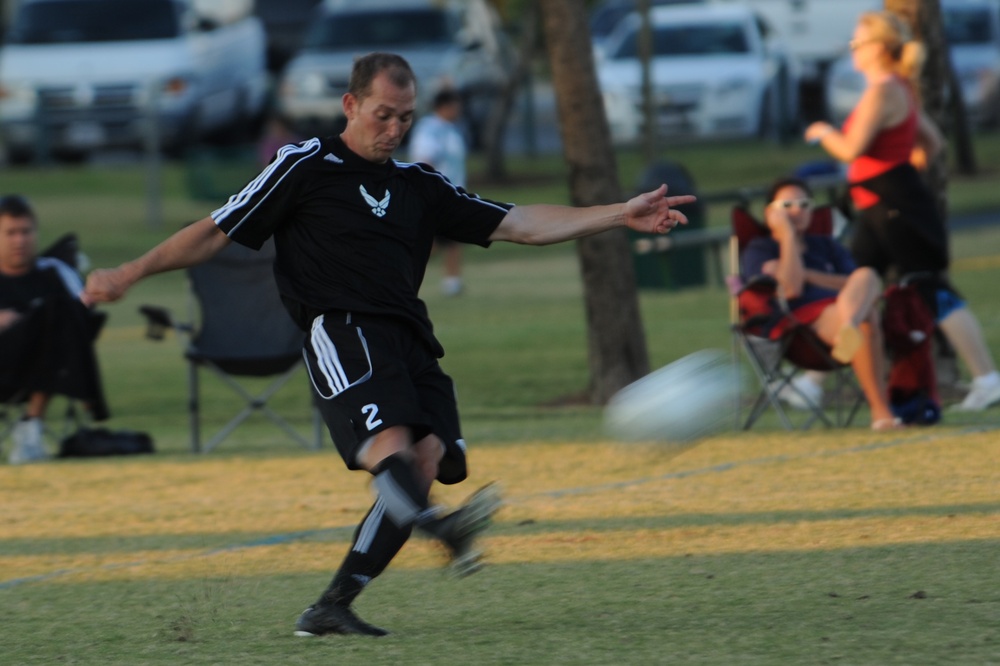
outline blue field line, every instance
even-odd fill
[[[343,538],[349,538],[356,526],[345,527],[327,528],[301,531],[272,535],[237,544],[209,549],[199,552],[163,558],[149,558],[127,562],[106,564],[95,568],[91,567],[72,569],[62,569],[42,574],[0,581],[0,591],[31,583],[42,582],[71,575],[89,572],[94,570],[109,571],[153,564],[175,563],[181,561],[201,558],[248,549],[283,544],[318,536],[326,538],[342,533]]]
[[[559,498],[589,494],[696,476],[723,473],[734,469],[813,459],[821,459],[888,449],[901,446],[924,444],[961,435],[997,431],[1000,425],[973,426],[950,432],[930,431],[925,435],[917,437],[904,437],[846,448],[791,455],[770,456],[682,471],[612,483],[524,494],[513,498],[505,498],[504,504],[520,504],[536,498]],[[284,544],[316,537],[328,538],[340,534],[346,539],[350,537],[356,527],[350,526],[291,532],[272,535],[240,543],[167,558],[150,558],[128,562],[102,565],[95,570],[107,571],[161,563],[175,563],[181,561],[202,558],[249,549]],[[0,581],[0,591],[12,589],[27,584],[43,582],[76,574],[86,573],[95,569],[89,568],[62,569],[42,574]]]

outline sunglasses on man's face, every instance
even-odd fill
[[[785,209],[790,209],[794,207],[805,210],[812,207],[812,203],[811,199],[805,198],[800,199],[785,199],[772,201],[770,205]]]

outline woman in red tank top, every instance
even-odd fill
[[[850,44],[854,66],[867,79],[865,92],[840,131],[824,121],[813,123],[806,130],[805,137],[807,141],[819,144],[835,158],[849,163],[848,176],[849,183],[859,183],[884,174],[899,166],[911,163],[915,150],[919,155],[935,156],[943,147],[943,138],[933,123],[920,108],[911,80],[918,74],[923,55],[921,44],[909,40],[908,30],[898,17],[888,12],[868,12],[861,16]],[[857,210],[863,210],[877,204],[881,197],[863,187],[851,187],[851,195]]]
[[[973,388],[959,407],[966,410],[981,410],[1000,401],[1000,378],[978,322],[947,278],[949,260],[947,231],[933,195],[917,170],[942,150],[945,142],[937,128],[921,109],[911,81],[916,79],[923,61],[923,46],[911,40],[908,27],[898,16],[886,11],[862,13],[850,44],[854,66],[866,79],[866,90],[840,131],[824,121],[813,123],[805,130],[806,141],[819,144],[834,158],[849,163],[848,178],[851,198],[858,213],[851,250],[858,265],[872,267],[881,275],[914,280],[940,327],[972,373]]]
[[[894,126],[880,129],[874,136],[864,152],[851,161],[848,170],[848,182],[855,183],[865,181],[885,173],[898,166],[910,163],[916,144],[919,115],[918,106],[910,84],[896,75],[891,75],[896,81],[886,80],[886,85],[899,86],[903,87],[907,101],[908,111],[903,120]],[[855,207],[860,210],[868,208],[879,202],[879,197],[874,193],[862,187],[851,187],[850,194]],[[857,109],[849,115],[843,126],[844,133],[849,135],[855,118],[857,114]]]

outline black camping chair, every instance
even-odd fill
[[[305,448],[317,449],[321,446],[322,430],[318,410],[312,405],[313,434],[307,438],[271,408],[268,402],[304,365],[302,353],[304,334],[294,323],[282,305],[273,277],[274,245],[270,239],[259,252],[233,243],[207,262],[188,269],[192,295],[200,311],[198,322],[177,322],[166,308],[144,305],[139,310],[147,319],[147,338],[163,340],[165,331],[170,328],[186,341],[184,354],[189,370],[189,405],[192,452],[210,452],[255,412],[263,415]],[[203,446],[201,440],[201,402],[199,390],[199,371],[204,367],[244,399],[244,407]],[[260,393],[252,394],[236,377],[264,377],[273,379]]]

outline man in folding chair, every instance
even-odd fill
[[[850,363],[871,410],[871,428],[881,430],[903,427],[890,408],[885,380],[886,362],[877,308],[882,288],[880,279],[872,268],[856,268],[849,252],[832,237],[805,233],[811,222],[812,200],[809,186],[801,179],[789,178],[776,181],[769,190],[764,217],[771,236],[754,238],[743,252],[741,263],[744,280],[760,274],[770,275],[777,281],[779,297],[786,301],[793,318],[780,320],[768,334],[777,339],[792,320],[807,325],[830,347],[832,358],[841,363]]]
[[[84,401],[94,421],[109,417],[101,385],[93,343],[99,325],[95,316],[80,300],[83,285],[76,271],[58,258],[37,255],[37,219],[29,203],[21,195],[0,196],[0,401],[24,403],[24,414],[12,428],[14,444],[8,459],[13,464],[32,462],[48,457],[43,442],[43,421],[51,396],[58,394]]]

